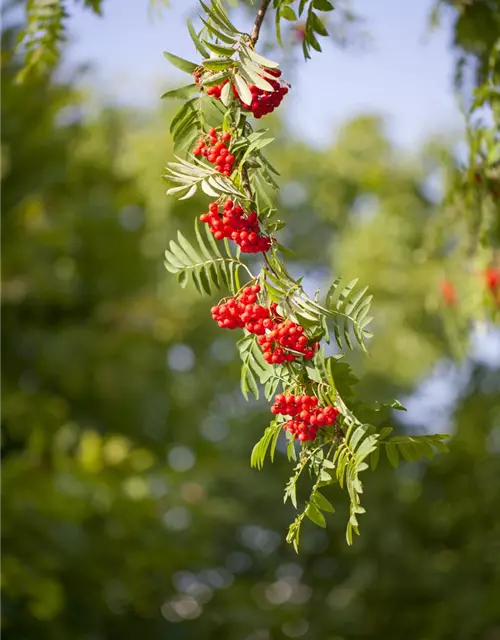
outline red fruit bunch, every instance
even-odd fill
[[[500,267],[489,266],[486,270],[484,274],[486,284],[489,290],[494,294],[500,287]]]
[[[238,92],[236,85],[232,85],[233,94],[240,102],[245,110],[251,111],[255,118],[259,118],[273,111],[280,105],[284,96],[289,92],[289,86],[277,79],[282,75],[280,69],[266,69],[266,73],[276,79],[265,78],[268,83],[273,87],[272,91],[263,90],[255,85],[249,85],[249,89],[252,95],[252,100],[250,104],[244,103]],[[219,85],[210,86],[205,89],[206,94],[220,100],[222,89],[229,80],[226,80]],[[195,81],[199,86],[199,75],[195,77]]]
[[[231,175],[235,158],[230,152],[226,143],[230,143],[231,135],[227,132],[220,134],[217,133],[216,129],[212,128],[209,131],[208,137],[202,136],[199,138],[193,150],[194,156],[203,156],[211,163],[216,165],[216,170],[221,173],[227,176]]]
[[[266,252],[270,248],[271,242],[269,237],[261,235],[258,220],[257,214],[254,212],[247,214],[241,206],[234,204],[232,200],[227,200],[222,208],[215,202],[209,205],[209,212],[205,213],[200,216],[200,221],[208,224],[211,232],[217,240],[228,238],[236,242],[243,253],[253,253]]]
[[[271,320],[266,323],[266,333],[258,338],[258,342],[262,349],[264,359],[270,364],[282,364],[285,362],[292,362],[302,355],[306,359],[311,359],[319,347],[319,342],[311,342],[308,337],[304,334],[304,328],[300,325],[290,320],[283,320],[280,316],[276,316],[275,321]]]
[[[235,85],[232,87],[235,97],[239,99],[243,107],[248,110],[258,119],[270,113],[280,105],[284,96],[288,93],[289,89],[284,83],[283,85],[277,80],[272,80],[266,77],[266,81],[273,87],[273,91],[267,91],[260,88],[255,85],[250,85],[249,89],[252,95],[252,100],[250,104],[245,104],[239,95]],[[266,69],[267,73],[278,79],[281,75],[281,71],[277,69]]]
[[[259,335],[258,342],[262,349],[264,359],[270,364],[280,364],[293,361],[302,355],[307,359],[312,358],[319,347],[319,342],[312,342],[305,336],[303,327],[289,320],[285,320],[277,314],[276,309],[277,305],[273,302],[269,308],[258,304],[258,294],[261,290],[260,285],[245,286],[240,295],[212,308],[211,313],[213,318],[221,328],[233,329],[242,328],[255,335]]]
[[[333,424],[338,416],[339,412],[334,406],[318,407],[318,400],[315,396],[301,395],[288,395],[278,394],[271,408],[271,413],[292,416],[285,424],[283,428],[291,433],[301,441],[312,441],[316,438],[318,430],[322,427]]]
[[[229,329],[244,328],[251,333],[258,335],[264,334],[265,330],[264,322],[270,317],[270,309],[257,303],[260,285],[252,285],[244,288],[238,297],[230,299],[228,302],[212,307],[211,311],[213,319],[218,323],[219,327]]]

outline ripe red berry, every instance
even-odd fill
[[[276,415],[278,414],[290,416],[293,419],[286,421],[283,428],[302,441],[314,441],[320,428],[329,425],[334,424],[339,413],[335,407],[331,406],[320,408],[318,406],[318,399],[313,396],[303,395],[299,396],[278,394],[271,408],[271,412]]]
[[[271,113],[280,104],[283,97],[289,91],[288,86],[278,79],[282,75],[279,69],[266,69],[265,70],[267,74],[273,76],[275,80],[262,76],[272,87],[272,91],[268,91],[261,89],[255,85],[249,85],[249,89],[252,95],[252,99],[250,104],[245,103],[240,97],[236,86],[232,84],[232,89],[234,97],[239,100],[244,109],[251,111],[255,118],[259,119],[264,115]],[[219,99],[223,87],[227,81],[227,79],[224,83],[207,88],[207,94]]]
[[[209,224],[210,230],[217,239],[230,238],[238,244],[243,252],[248,253],[254,253],[265,252],[270,248],[271,242],[269,238],[261,234],[257,214],[254,212],[248,214],[238,205],[234,205],[233,201],[229,200],[224,205],[222,211],[219,211],[219,207],[216,202],[211,204],[209,210],[209,214],[202,214],[201,221]],[[224,165],[224,172],[230,173],[231,169],[230,165]]]
[[[235,160],[235,156],[231,154],[228,147],[225,143],[231,141],[231,135],[227,132],[219,134],[215,128],[211,128],[208,134],[208,138],[203,136],[198,140],[193,150],[194,156],[204,156],[208,162],[216,165],[217,171],[228,176],[232,173]],[[208,88],[213,90],[213,87]]]

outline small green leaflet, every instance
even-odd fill
[[[247,335],[238,341],[238,347],[242,364],[240,386],[243,395],[247,401],[249,390],[258,400],[259,396],[259,391],[257,383],[257,378],[261,384],[266,384],[274,375],[273,367],[266,362],[257,343],[257,336],[253,335]]]
[[[313,522],[322,528],[326,528],[326,521],[324,516],[319,509],[315,504],[311,502],[307,507],[305,511],[305,515]]]
[[[167,59],[170,63],[179,69],[187,73],[192,74],[198,65],[195,64],[177,56],[168,52],[164,52],[163,54]]]
[[[285,6],[280,9],[280,16],[285,19],[289,21],[295,21],[298,19],[295,13],[292,8],[288,6]]]
[[[219,246],[206,226],[201,231],[196,219],[195,224],[196,244],[191,243],[178,231],[177,241],[170,241],[169,248],[165,252],[165,267],[171,273],[176,275],[182,287],[186,286],[190,276],[198,291],[203,295],[211,295],[214,291],[225,287],[234,293],[240,288],[239,273],[241,269],[249,271],[239,258],[239,248],[232,251],[229,243],[223,243],[224,251],[219,250]]]
[[[316,506],[321,510],[330,513],[334,513],[335,510],[332,504],[320,493],[317,491],[313,493],[312,500]]]
[[[340,487],[346,485],[350,499],[350,516],[346,531],[346,538],[349,545],[353,543],[353,533],[359,534],[357,519],[357,514],[365,512],[360,503],[360,495],[364,491],[358,475],[369,467],[364,461],[378,447],[379,434],[366,435],[369,430],[369,425],[363,425],[353,422],[346,432],[344,439],[337,448],[333,460],[336,467],[336,474]]]
[[[191,197],[196,193],[198,185],[206,195],[217,198],[222,195],[228,195],[245,199],[245,194],[236,188],[233,182],[197,160],[193,163],[187,162],[181,158],[175,157],[179,162],[172,162],[168,163],[166,172],[163,177],[168,181],[180,185],[167,190],[167,195],[184,194],[181,199],[186,199]]]
[[[233,47],[227,47],[220,45],[212,43],[213,42],[206,41],[205,43],[207,48],[212,52],[220,56],[229,57],[233,55],[236,51]],[[203,57],[205,58],[209,58],[208,54]]]
[[[436,434],[413,436],[408,435],[400,436],[394,436],[389,440],[384,442],[387,457],[393,467],[398,467],[401,455],[406,462],[413,462],[421,460],[425,458],[432,459],[437,452],[446,452],[448,449],[445,441],[449,436],[446,434]]]
[[[205,58],[209,57],[209,53],[200,39],[191,21],[188,18],[187,25],[190,36],[198,52]]]
[[[239,73],[236,73],[234,77],[236,86],[239,94],[244,104],[250,105],[252,101],[252,95],[249,88],[247,83],[242,77]]]
[[[264,434],[257,444],[253,448],[251,456],[251,466],[258,469],[262,469],[268,449],[270,448],[270,459],[273,461],[278,438],[283,428],[283,423],[276,420],[273,420],[270,425],[266,429]]]
[[[202,61],[202,65],[206,68],[213,71],[219,71],[227,69],[231,66],[235,64],[233,60],[229,58],[224,57],[208,58]]]
[[[312,5],[317,10],[326,12],[334,10],[334,7],[329,0],[313,0]]]
[[[279,63],[270,60],[259,54],[249,47],[242,45],[242,51],[252,59],[256,63],[266,68],[279,68]]]
[[[161,99],[179,99],[186,100],[199,91],[199,89],[194,83],[189,85],[168,91],[161,96]]]

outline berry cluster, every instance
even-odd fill
[[[232,200],[227,200],[224,205],[221,212],[218,203],[211,203],[209,206],[209,212],[205,213],[200,216],[200,221],[208,224],[211,232],[217,240],[229,238],[236,242],[243,253],[254,253],[265,252],[269,250],[271,243],[269,237],[261,235],[260,232],[257,214],[253,212],[246,214],[242,207],[234,204]]]
[[[262,349],[264,359],[270,364],[281,364],[294,361],[301,355],[306,359],[312,358],[320,344],[316,342],[311,343],[304,333],[304,328],[290,320],[285,320],[277,314],[277,303],[272,303],[270,307],[265,307],[259,304],[257,295],[261,290],[259,285],[252,285],[244,288],[239,296],[219,305],[212,307],[211,311],[213,319],[218,323],[219,327],[231,329],[244,328],[250,333],[258,336],[258,343]]]
[[[339,412],[334,406],[318,407],[318,400],[315,396],[299,395],[300,396],[279,394],[275,397],[275,401],[271,409],[271,413],[291,416],[291,419],[285,423],[284,428],[301,441],[313,441],[316,437],[318,430],[322,427],[333,424],[338,416]]]
[[[234,95],[240,102],[245,110],[251,111],[254,117],[258,119],[265,115],[270,113],[280,105],[284,96],[288,93],[289,88],[286,84],[282,84],[277,80],[281,75],[280,69],[266,69],[266,73],[274,77],[275,79],[266,78],[266,81],[273,87],[272,91],[263,90],[255,85],[249,85],[249,89],[252,95],[252,100],[250,104],[244,103],[238,92],[236,87],[233,83],[232,90]],[[223,87],[227,84],[228,80],[226,80],[219,85],[215,85],[205,88],[206,94],[216,99],[220,99]],[[195,83],[200,87],[200,74],[196,72],[193,75]]]
[[[224,143],[229,143],[231,139],[231,135],[227,132],[223,133],[222,135],[218,135],[216,129],[212,128],[209,131],[209,138],[200,137],[193,151],[194,156],[203,156],[211,163],[216,165],[216,170],[221,173],[229,177],[231,175],[235,158],[230,152],[228,146]]]
[[[281,85],[279,81],[265,78],[273,88],[273,91],[268,91],[261,89],[255,85],[250,85],[249,88],[252,95],[252,100],[250,104],[245,104],[239,95],[236,87],[233,85],[233,92],[236,98],[238,98],[245,109],[250,110],[255,118],[260,119],[261,117],[270,113],[280,105],[284,96],[288,93],[289,89],[286,85]],[[281,75],[281,71],[277,69],[266,69],[267,73],[277,78]]]
[[[229,329],[244,328],[252,334],[261,335],[265,334],[265,325],[270,316],[270,311],[267,307],[257,304],[257,295],[260,291],[260,285],[253,285],[245,287],[237,298],[232,298],[228,302],[212,307],[211,311],[212,317],[220,327]]]
[[[311,359],[319,347],[319,343],[315,342],[311,343],[304,333],[304,328],[291,320],[284,320],[278,316],[276,322],[272,322],[266,328],[270,330],[258,338],[258,342],[262,348],[264,360],[271,364],[282,364],[286,362],[294,361],[299,355],[303,355],[305,359]]]
[[[486,286],[496,303],[500,306],[500,267],[493,266],[489,266],[482,274],[483,279]],[[440,284],[442,297],[448,306],[455,306],[457,302],[457,296],[454,284],[449,280],[442,280]]]

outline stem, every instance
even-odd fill
[[[260,34],[260,30],[266,13],[271,1],[272,0],[263,0],[261,6],[258,11],[254,25],[251,33],[250,40],[251,45],[255,46]]]
[[[241,169],[241,174],[243,187],[245,191],[250,202],[254,200],[253,199],[249,178],[247,168],[244,164]]]

